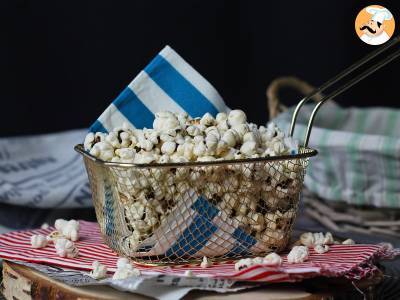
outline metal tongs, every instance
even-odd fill
[[[290,128],[289,135],[293,136],[295,125],[299,111],[304,104],[317,94],[325,90],[344,78],[350,75],[354,71],[358,70],[368,62],[382,53],[388,50],[400,42],[400,35],[398,35],[385,45],[370,53],[363,58],[330,79],[314,90],[300,101],[293,112]],[[400,55],[400,49],[397,49],[396,51],[375,63],[363,72],[344,83],[335,90],[326,96],[325,96],[317,103],[310,116],[308,124],[304,143],[304,147],[307,147],[309,140],[314,120],[317,113],[323,103],[339,95],[354,85],[389,63],[395,59]]]

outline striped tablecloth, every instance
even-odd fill
[[[332,245],[329,252],[323,254],[319,254],[310,249],[310,259],[302,264],[288,264],[285,254],[283,265],[279,267],[269,267],[258,265],[239,271],[234,271],[234,262],[215,264],[209,268],[203,269],[196,265],[183,265],[172,267],[153,267],[137,265],[144,275],[165,274],[183,276],[186,270],[191,270],[195,276],[201,276],[217,278],[223,278],[240,281],[277,282],[292,282],[317,276],[336,277],[344,276],[349,279],[360,279],[372,275],[377,269],[374,263],[379,259],[392,258],[400,251],[391,249],[384,245],[375,245],[362,244],[358,245]],[[79,257],[72,259],[58,257],[55,253],[54,247],[50,244],[45,248],[33,250],[30,246],[30,235],[35,234],[48,234],[55,228],[8,232],[0,236],[0,258],[12,260],[52,265],[86,271],[91,270],[92,260],[97,260],[106,265],[110,272],[114,272],[118,255],[103,243],[97,223],[81,221],[81,238],[76,244],[79,249]]]

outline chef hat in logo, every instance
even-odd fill
[[[392,19],[392,15],[389,10],[388,10],[385,8],[367,7],[366,10],[369,14],[373,15],[371,19],[382,24],[385,21],[383,20],[388,20]]]

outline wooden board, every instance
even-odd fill
[[[123,300],[128,299],[141,300],[150,298],[137,294],[121,292],[107,286],[85,287],[73,287],[54,280],[39,272],[28,267],[20,265],[10,262],[4,261],[3,266],[3,284],[2,288],[4,296],[8,300],[54,299],[70,300],[75,299]],[[275,284],[235,293],[219,294],[215,292],[193,291],[188,294],[184,299],[209,300],[218,300],[222,299],[237,300],[249,299],[256,300],[273,300],[277,299],[286,300],[310,300],[325,299],[330,296],[333,296],[333,292],[326,289],[326,286],[319,287],[312,292],[306,291],[310,289],[306,285],[298,284]],[[318,287],[318,279],[311,284],[315,287]],[[336,283],[344,288],[346,284],[340,282]],[[333,290],[338,290],[338,286],[334,286]]]

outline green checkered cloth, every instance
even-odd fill
[[[400,110],[385,108],[343,108],[332,102],[328,102],[322,106],[316,117],[312,131],[309,145],[319,151],[318,157],[311,158],[305,181],[306,187],[324,199],[335,201],[344,201],[352,204],[399,208],[400,204]],[[306,130],[308,120],[314,105],[305,105],[300,112],[295,131],[295,137],[302,141]],[[274,121],[283,129],[288,130],[294,107],[276,117]]]

